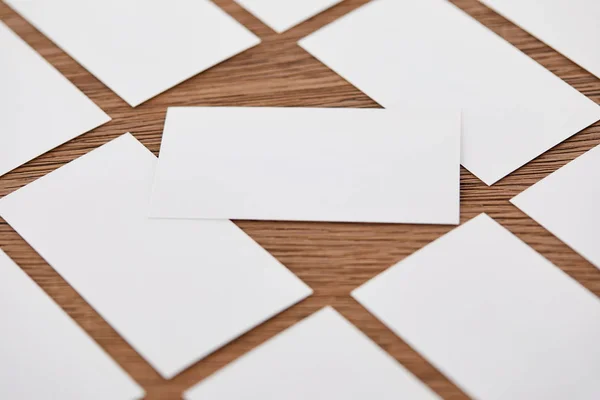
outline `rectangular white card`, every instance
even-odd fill
[[[170,378],[193,363],[259,324],[311,294],[311,290],[288,270],[230,221],[204,221],[152,220],[147,218],[147,210],[157,158],[132,136],[126,134],[1,199],[0,214],[68,283],[165,378]]]
[[[595,0],[481,0],[480,1],[533,35],[587,70],[600,78],[600,46],[598,41],[600,37],[600,2]]]
[[[326,307],[274,337],[189,390],[183,395],[186,400],[214,399],[225,400],[256,400],[271,399],[304,400],[308,399],[321,400],[337,399],[352,400],[397,400],[401,399],[420,400],[434,400],[440,398],[331,307]]]
[[[4,252],[0,249],[0,317],[1,321],[0,360],[0,399],[15,400],[48,399],[75,400],[128,400],[141,399],[144,395],[144,390],[133,381],[54,301],[21,270]]]
[[[152,199],[151,216],[169,218],[289,220],[394,223],[425,223],[458,224],[459,214],[460,112],[437,111],[427,112],[395,112],[373,109],[247,108],[169,108],[167,115]]]
[[[303,22],[337,4],[343,0],[240,0],[234,0],[278,33],[281,33]]]
[[[352,292],[353,297],[472,397],[478,399],[545,400],[586,399],[600,399],[600,300],[488,216],[482,214],[418,251]]]
[[[385,107],[402,109],[427,104],[442,104],[463,108],[462,154],[462,164],[489,186],[569,137],[600,119],[600,107],[504,40],[446,0],[374,0],[304,39],[298,44],[344,78]]]
[[[66,142],[109,121],[110,117],[98,107],[3,23],[0,21],[0,176]]]
[[[9,5],[129,104],[136,106],[189,78],[221,62],[258,44],[261,40],[209,0],[93,0],[89,1],[73,0],[5,0]]]
[[[526,190],[512,199],[511,202],[597,267],[600,267],[600,147],[597,146]]]

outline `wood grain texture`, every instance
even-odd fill
[[[279,315],[193,366],[170,381],[165,381],[50,267],[4,221],[0,219],[0,246],[37,282],[121,365],[147,390],[147,399],[179,399],[184,390],[284,329],[326,305],[332,305],[370,337],[445,399],[465,399],[465,394],[349,297],[349,291],[453,228],[436,226],[243,221],[237,224],[316,291],[312,297]],[[368,1],[348,0],[279,36],[231,0],[215,0],[217,4],[263,39],[260,45],[184,82],[178,86],[134,109],[129,106],[7,6],[0,2],[0,18],[114,119],[110,122],[36,159],[0,178],[1,197],[128,131],[157,155],[167,106],[297,106],[330,107],[379,107],[376,103],[298,47],[296,41]],[[461,222],[465,221],[482,212],[487,213],[594,293],[600,296],[600,271],[509,203],[510,198],[596,145],[600,144],[600,124],[596,123],[489,188],[465,170],[461,170]],[[455,4],[593,100],[600,104],[600,80],[474,0],[453,0]]]

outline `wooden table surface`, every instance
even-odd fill
[[[246,334],[188,369],[170,381],[164,380],[11,228],[0,218],[0,247],[48,293],[147,391],[147,399],[179,399],[183,391],[269,338],[326,305],[331,305],[445,399],[465,398],[465,394],[351,298],[350,291],[390,266],[452,229],[446,226],[240,221],[239,226],[314,289],[314,295]],[[264,40],[260,45],[192,78],[136,108],[132,108],[3,3],[0,3],[0,18],[106,112],[112,117],[112,121],[32,161],[0,178],[0,196],[4,196],[122,134],[129,131],[152,151],[158,154],[166,108],[170,106],[257,106],[380,107],[376,103],[312,57],[295,44],[299,39],[367,2],[367,0],[348,0],[279,36],[231,0],[215,0],[219,5]],[[487,213],[595,294],[600,296],[600,271],[512,205],[509,199],[573,159],[600,143],[600,124],[597,123],[536,159],[493,186],[488,187],[463,168],[461,172],[461,223],[483,212]],[[474,0],[453,0],[455,4],[593,100],[600,104],[600,80]]]

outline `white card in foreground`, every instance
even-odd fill
[[[2,323],[2,340],[0,340],[0,398],[14,400],[49,399],[72,400],[130,400],[139,399],[144,396],[144,390],[140,387],[37,285],[0,249],[0,316]]]
[[[245,219],[396,223],[425,223],[458,224],[459,214],[460,112],[395,112],[373,109],[247,108],[199,108],[170,108],[167,113],[152,199],[151,216],[168,218]]]
[[[462,164],[489,186],[569,137],[600,119],[600,107],[446,0],[375,0],[300,41],[301,46],[351,83],[385,107],[402,109],[425,104],[449,104],[463,109]]]
[[[281,0],[234,0],[239,4],[278,33],[281,33],[303,22],[337,4],[343,0],[289,0],[285,1]]]
[[[482,214],[408,257],[354,291],[353,297],[472,397],[478,399],[544,400],[585,399],[600,399],[600,303],[599,299],[486,215]]]
[[[598,42],[600,35],[600,2],[595,0],[481,0],[480,1],[564,55],[590,72],[600,78],[600,46]]]
[[[326,307],[274,337],[189,390],[183,395],[186,400],[212,399],[217,400],[265,400],[269,399],[304,400],[308,399],[317,400],[341,399],[348,400],[396,400],[400,399],[421,400],[434,400],[440,398],[331,307]]]
[[[147,207],[157,158],[132,136],[126,134],[24,187],[0,200],[0,214],[75,290],[164,377],[169,378],[264,321],[310,295],[310,289],[230,221],[206,221],[152,220],[147,218]]]
[[[0,176],[66,142],[109,121],[110,117],[106,114],[4,24],[0,23]]]
[[[261,40],[209,0],[95,0],[91,1],[71,0],[5,0],[8,4],[90,72],[132,106],[136,106],[189,78],[221,62],[258,44]]]
[[[600,147],[597,146],[526,190],[512,199],[511,202],[597,267],[600,267]]]

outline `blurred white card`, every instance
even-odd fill
[[[239,4],[278,33],[281,33],[301,23],[341,2],[343,0],[234,0]]]
[[[600,300],[488,216],[482,214],[408,257],[354,291],[351,295],[379,319],[473,398],[493,400],[531,400],[600,399]]]
[[[431,105],[440,104],[463,108],[462,154],[462,164],[489,186],[569,137],[600,119],[600,107],[530,58],[446,0],[374,0],[299,42],[301,46],[344,78],[385,107],[402,109],[426,104]]]
[[[106,114],[4,24],[0,22],[0,176],[66,142],[109,121],[110,117]]]
[[[151,220],[147,218],[147,210],[157,158],[132,136],[126,134],[1,199],[0,214],[68,283],[165,378],[169,378],[252,328],[311,294],[308,287],[230,221],[195,221]]]
[[[205,70],[258,44],[261,40],[209,0],[93,0],[89,1],[73,0],[5,0],[8,4],[129,104],[134,107]]]
[[[600,78],[600,46],[599,42],[600,34],[600,1],[594,0],[480,0],[480,1],[567,57]]]
[[[54,301],[21,270],[4,252],[0,249],[0,317],[2,321],[2,340],[0,340],[0,399],[15,400],[48,399],[73,400],[128,400],[141,399],[144,395],[144,390],[133,381]]]
[[[185,400],[211,399],[216,400],[307,400],[328,400],[333,399],[356,400],[397,400],[401,399],[420,400],[435,400],[439,397],[331,307],[326,307],[269,340],[187,391],[184,395]]]
[[[600,267],[600,147],[597,146],[526,190],[512,199],[511,202],[597,267]]]
[[[151,216],[169,218],[288,220],[351,222],[459,224],[460,112],[439,111],[423,112],[393,112],[375,109],[246,108],[199,108],[169,108],[167,115],[152,199]]]

